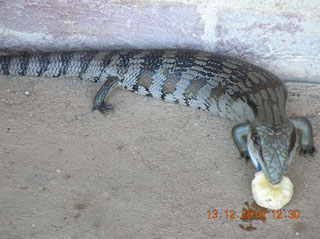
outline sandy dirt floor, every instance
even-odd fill
[[[251,163],[240,159],[231,137],[231,128],[236,123],[197,110],[138,95],[119,89],[111,95],[110,102],[114,107],[114,113],[107,116],[91,111],[93,98],[101,84],[65,79],[57,79],[1,76],[0,81],[0,239],[40,238],[44,239],[121,238],[262,238],[319,238],[320,228],[320,171],[320,153],[306,158],[296,155],[288,172],[295,189],[292,201],[285,208],[280,219],[278,212],[265,212],[266,220],[241,220],[242,210],[252,208],[251,184],[255,171]],[[315,145],[320,152],[320,85],[289,83],[288,115],[301,115],[310,117],[314,129]],[[289,210],[294,210],[301,217],[289,219]],[[208,209],[213,214],[217,209],[218,219],[208,218]],[[234,209],[234,218],[230,219]]]

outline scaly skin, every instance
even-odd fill
[[[94,108],[104,113],[112,110],[112,106],[105,103],[105,99],[112,89],[119,87],[141,94],[205,110],[242,123],[234,127],[233,132],[234,141],[243,157],[251,157],[252,162],[258,170],[262,169],[269,181],[274,184],[278,184],[286,172],[294,153],[297,143],[296,128],[303,130],[303,142],[301,150],[305,153],[311,154],[315,152],[312,140],[312,128],[308,120],[302,117],[290,120],[286,116],[285,108],[287,96],[287,89],[283,82],[273,74],[261,68],[243,61],[212,53],[184,50],[127,50],[125,51],[88,52],[28,53],[9,56],[0,56],[0,73],[8,75],[19,75],[61,77],[74,77],[86,80],[100,81],[104,83],[94,100]],[[247,142],[242,138],[247,135]]]

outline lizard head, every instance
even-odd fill
[[[262,170],[270,183],[274,184],[278,184],[281,180],[284,175],[287,171],[292,159],[294,155],[297,144],[297,137],[296,130],[293,124],[289,121],[275,127],[258,121],[253,121],[249,129],[247,137],[247,144],[249,153],[252,161],[257,170]]]

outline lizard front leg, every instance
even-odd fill
[[[312,126],[310,122],[307,118],[299,116],[295,116],[297,117],[290,117],[289,120],[294,124],[295,128],[300,130],[302,131],[301,146],[300,152],[303,154],[308,154],[313,155],[316,151],[316,150],[313,143],[313,135]]]
[[[248,123],[241,123],[243,124],[239,124],[233,127],[232,132],[232,136],[235,143],[241,155],[241,157],[247,159],[247,160],[251,158],[250,157],[248,150],[247,143],[244,139],[243,137],[248,135],[250,124]]]

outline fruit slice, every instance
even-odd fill
[[[293,185],[291,181],[288,177],[284,176],[280,183],[276,185],[270,184],[261,170],[255,174],[255,178],[252,181],[252,191],[253,197],[257,204],[262,207],[275,210],[281,209],[283,207],[290,201],[293,194]]]

